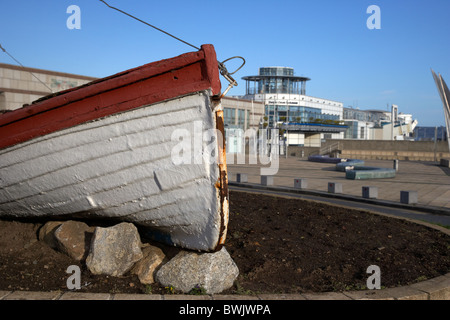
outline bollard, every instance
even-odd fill
[[[329,182],[328,185],[328,192],[333,193],[342,193],[342,185],[341,183]]]
[[[248,182],[248,179],[247,174],[243,174],[240,173],[236,174],[236,181],[238,182],[245,183],[243,182]]]
[[[416,191],[401,191],[400,194],[400,202],[406,204],[417,204],[418,202],[418,192]]]
[[[269,185],[273,185],[273,176],[269,176],[263,175],[261,177],[261,184],[267,186]]]
[[[377,199],[378,197],[378,188],[374,186],[363,186],[362,189],[362,197],[368,199]]]
[[[393,160],[393,170],[394,168],[397,172],[399,168],[399,160]]]
[[[294,179],[294,188],[305,189],[307,188],[307,179],[303,178],[296,178],[298,179]]]

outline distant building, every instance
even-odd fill
[[[413,136],[415,141],[434,141],[435,139],[438,141],[447,141],[448,137],[447,136],[446,127],[442,126],[437,127],[433,127],[417,126],[414,131],[414,135]]]
[[[224,120],[226,140],[226,148],[228,153],[240,153],[244,152],[245,142],[244,134],[246,130],[251,129],[258,130],[264,118],[264,106],[262,102],[256,101],[245,100],[237,98],[227,97],[223,97],[221,102],[224,112]]]
[[[224,119],[225,127],[229,128],[246,130],[250,128],[258,129],[263,120],[264,116],[264,106],[262,102],[258,101],[253,101],[230,97],[224,97],[222,100],[222,106],[224,110]]]
[[[262,104],[263,110],[258,114],[259,128],[279,128],[288,145],[304,147],[320,147],[322,139],[351,139],[374,140],[410,140],[418,121],[414,120],[411,114],[399,113],[397,105],[392,105],[389,111],[371,109],[367,110],[362,110],[349,107],[344,109],[342,102],[306,95],[306,83],[311,79],[303,76],[295,76],[293,67],[261,67],[258,75],[242,77],[246,82],[246,92],[244,96],[238,97],[240,105],[245,105],[244,101],[252,101],[253,105],[259,103],[256,109],[260,110]],[[244,108],[240,111],[227,109],[224,102],[225,112],[225,121],[229,129],[238,127],[244,129],[243,125],[248,117],[245,113],[248,108]],[[258,125],[254,121],[252,126]]]
[[[418,121],[413,119],[411,114],[398,113],[398,106],[392,104],[391,111],[375,110],[363,110],[351,108],[344,108],[343,114],[344,116],[344,123],[348,126],[344,139],[380,140],[411,140],[414,130],[418,123]]]
[[[0,63],[0,111],[5,110],[12,110],[17,109],[38,99],[49,94],[78,86],[89,82],[96,79],[96,78],[53,71]]]
[[[309,146],[320,146],[322,138],[343,138],[346,127],[339,122],[343,119],[343,104],[340,102],[306,95],[306,83],[310,78],[295,76],[293,67],[264,67],[259,69],[259,74],[255,76],[246,76],[242,78],[246,83],[246,94],[241,99],[263,102],[264,108],[264,120],[261,124],[261,128],[278,128],[283,131],[288,145]]]

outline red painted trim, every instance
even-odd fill
[[[125,71],[112,76],[94,81],[88,84],[61,92],[53,96],[39,100],[32,105],[0,115],[0,149],[14,145],[53,132],[117,113],[162,101],[179,96],[207,89],[211,89],[214,96],[220,94],[220,80],[216,55],[212,45],[203,45],[200,51],[187,53],[174,58],[158,61],[136,68]]]

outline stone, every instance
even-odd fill
[[[149,246],[142,248],[143,258],[136,263],[133,268],[131,272],[137,275],[139,279],[142,284],[151,284],[155,282],[154,277],[156,272],[163,262],[165,258],[164,252],[158,247],[149,245]]]
[[[80,261],[85,259],[89,251],[90,244],[91,238],[95,227],[90,227],[85,223],[78,221],[69,220],[63,223],[55,230],[54,234],[56,245],[58,250],[66,254],[76,260]]]
[[[131,223],[124,222],[114,226],[106,228],[96,226],[92,239],[89,253],[86,260],[86,265],[92,274],[100,274],[114,276],[122,276],[132,268],[136,262],[143,258],[143,254],[141,248],[142,244],[140,238],[137,228]]]
[[[46,223],[39,229],[38,236],[39,241],[43,241],[49,246],[54,249],[57,249],[57,244],[54,235],[55,230],[64,222],[62,221],[50,221]]]
[[[161,267],[156,275],[156,281],[165,286],[172,286],[176,289],[181,291],[187,293],[192,289],[196,287],[200,287],[204,288],[207,294],[214,294],[219,293],[231,287],[239,274],[239,270],[229,254],[224,247],[221,250],[213,253],[199,253],[187,251],[182,251]]]

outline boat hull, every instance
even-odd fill
[[[169,244],[195,250],[208,251],[219,250],[225,241],[228,218],[228,197],[225,154],[222,136],[223,128],[220,106],[211,88],[184,94],[155,103],[146,104],[32,138],[0,150],[0,216],[8,217],[83,218],[103,218],[111,220],[132,222],[142,227],[145,233]]]

